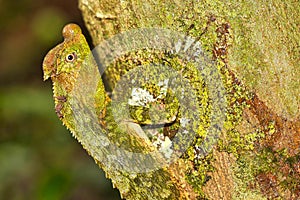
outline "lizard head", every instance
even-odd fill
[[[106,95],[105,91],[100,75],[97,74],[98,70],[96,63],[92,62],[94,61],[88,44],[79,26],[75,24],[67,24],[63,29],[62,34],[65,40],[49,51],[45,57],[42,65],[44,74],[44,80],[51,78],[53,86],[53,92],[55,103],[55,108],[56,112],[59,117],[68,128],[72,129],[70,114],[71,112],[71,108],[68,102],[75,85],[78,79],[79,73],[81,69],[87,69],[89,73],[96,72],[93,74],[95,78],[97,77],[98,87],[96,92],[95,97],[98,103],[96,107],[102,110],[105,104],[104,103]]]
[[[61,75],[65,75],[71,78],[73,73],[80,69],[81,65],[85,58],[90,52],[89,47],[85,39],[84,35],[83,35],[79,26],[75,24],[69,24],[64,27],[62,33],[65,40],[60,44],[59,44],[48,52],[44,59],[43,63],[44,81],[51,77],[52,81],[55,81],[57,77]]]

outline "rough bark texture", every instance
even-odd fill
[[[224,127],[218,143],[207,157],[197,159],[197,151],[189,150],[186,155],[168,167],[148,174],[139,174],[134,177],[122,172],[114,172],[102,166],[113,183],[120,191],[122,197],[128,199],[300,199],[300,193],[300,94],[300,70],[299,65],[300,39],[299,35],[300,19],[299,2],[295,0],[283,1],[276,0],[268,1],[255,0],[251,1],[190,1],[150,1],[132,0],[128,1],[106,0],[79,0],[79,6],[82,11],[85,22],[95,45],[108,38],[120,32],[134,28],[149,27],[161,27],[185,33],[198,39],[203,48],[214,61],[222,76],[227,93],[227,103],[228,107]],[[110,72],[107,76],[111,82],[116,81],[114,72]]]

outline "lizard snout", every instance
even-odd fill
[[[51,50],[48,53],[45,57],[43,63],[43,71],[44,75],[43,76],[43,80],[45,81],[51,77],[55,76],[56,74],[56,64],[57,60],[56,53],[59,49],[57,49],[61,47],[59,46],[57,46],[57,47]]]

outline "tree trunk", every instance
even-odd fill
[[[186,153],[170,165],[154,171],[134,174],[120,171],[116,172],[103,164],[101,166],[125,199],[300,199],[300,101],[300,70],[299,66],[300,38],[299,34],[300,20],[299,2],[291,0],[287,1],[274,0],[270,1],[207,1],[197,0],[181,1],[177,0],[167,1],[133,0],[129,1],[103,0],[80,0],[79,4],[87,27],[91,35],[95,46],[118,33],[137,28],[161,28],[188,35],[200,42],[202,49],[213,62],[220,75],[226,94],[226,111],[225,118],[220,135],[210,151],[203,156],[199,156],[198,140],[203,141],[204,136],[196,136],[192,145],[187,149]],[[120,77],[119,70],[106,70],[107,85],[113,88]],[[129,55],[126,62],[127,71],[131,69],[129,60],[136,64],[139,59],[142,64],[146,57],[135,55],[133,60]],[[119,67],[123,64],[114,63],[113,67]],[[158,60],[165,60],[164,53]]]

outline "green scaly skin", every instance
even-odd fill
[[[82,34],[80,27],[75,24],[70,24],[65,26],[63,30],[64,42],[58,45],[49,52],[44,59],[43,65],[44,77],[44,81],[51,77],[53,85],[53,90],[55,105],[55,109],[58,116],[67,127],[77,136],[70,119],[72,110],[71,112],[70,108],[69,101],[72,97],[70,95],[73,89],[77,79],[80,70],[86,57],[90,54],[90,50],[85,38]],[[105,106],[106,102],[106,95],[104,87],[101,78],[99,79],[98,90],[96,95],[97,101],[97,105],[99,110],[103,110]]]
[[[64,27],[63,31],[64,41],[48,52],[43,61],[44,81],[51,77],[53,85],[53,93],[55,105],[55,110],[58,116],[65,126],[72,132],[73,136],[77,138],[82,145],[85,139],[78,131],[76,127],[76,123],[73,116],[81,113],[74,113],[71,101],[74,96],[74,90],[81,70],[87,70],[93,77],[98,84],[94,95],[95,101],[95,109],[99,118],[99,123],[104,129],[108,130],[108,135],[112,141],[123,147],[130,149],[133,144],[143,148],[145,145],[145,137],[142,129],[136,125],[127,123],[122,127],[126,131],[121,131],[112,116],[110,106],[110,100],[106,92],[95,61],[92,56],[87,42],[78,25],[74,24],[69,24]],[[138,141],[140,136],[144,141]],[[88,146],[84,148],[88,150]]]
[[[53,90],[55,105],[55,111],[60,119],[87,151],[95,160],[98,165],[105,171],[108,177],[112,179],[113,185],[120,190],[121,196],[127,199],[177,199],[180,195],[181,199],[185,199],[193,193],[187,191],[182,185],[189,187],[184,178],[185,173],[176,171],[177,166],[185,166],[184,161],[180,159],[175,162],[174,166],[164,167],[160,169],[142,174],[138,174],[120,170],[109,166],[110,163],[102,163],[103,159],[109,154],[118,153],[118,149],[114,149],[106,150],[97,146],[92,146],[100,142],[101,144],[103,137],[95,132],[105,129],[108,137],[113,143],[126,149],[126,148],[134,152],[142,152],[147,153],[153,151],[153,146],[141,128],[137,123],[132,123],[137,119],[127,122],[127,118],[121,125],[114,121],[110,105],[110,100],[106,92],[95,61],[92,56],[87,42],[81,31],[80,27],[75,24],[69,24],[64,27],[63,32],[64,41],[51,50],[46,56],[43,63],[44,80],[51,78],[53,85]],[[75,112],[80,106],[76,108],[75,98],[78,91],[76,91],[77,82],[85,84],[87,88],[90,83],[83,83],[86,79],[79,80],[82,71],[87,71],[90,76],[92,74],[94,84],[96,82],[97,87],[93,95],[94,101],[93,108],[97,113],[99,125],[96,129],[92,123],[88,123],[96,118],[87,119],[89,116],[83,111]],[[138,168],[141,163],[132,163],[132,160],[125,159],[121,161],[134,168]],[[83,120],[85,124],[78,123],[77,114]],[[162,157],[159,152],[154,159],[160,160]],[[80,126],[85,126],[91,129],[81,129]],[[82,132],[79,130],[93,130],[93,131]],[[139,107],[132,111],[134,112],[139,111]],[[173,116],[167,118],[174,120]],[[155,182],[152,177],[156,177]],[[148,119],[147,124],[151,123]],[[169,121],[162,121],[165,123]]]

